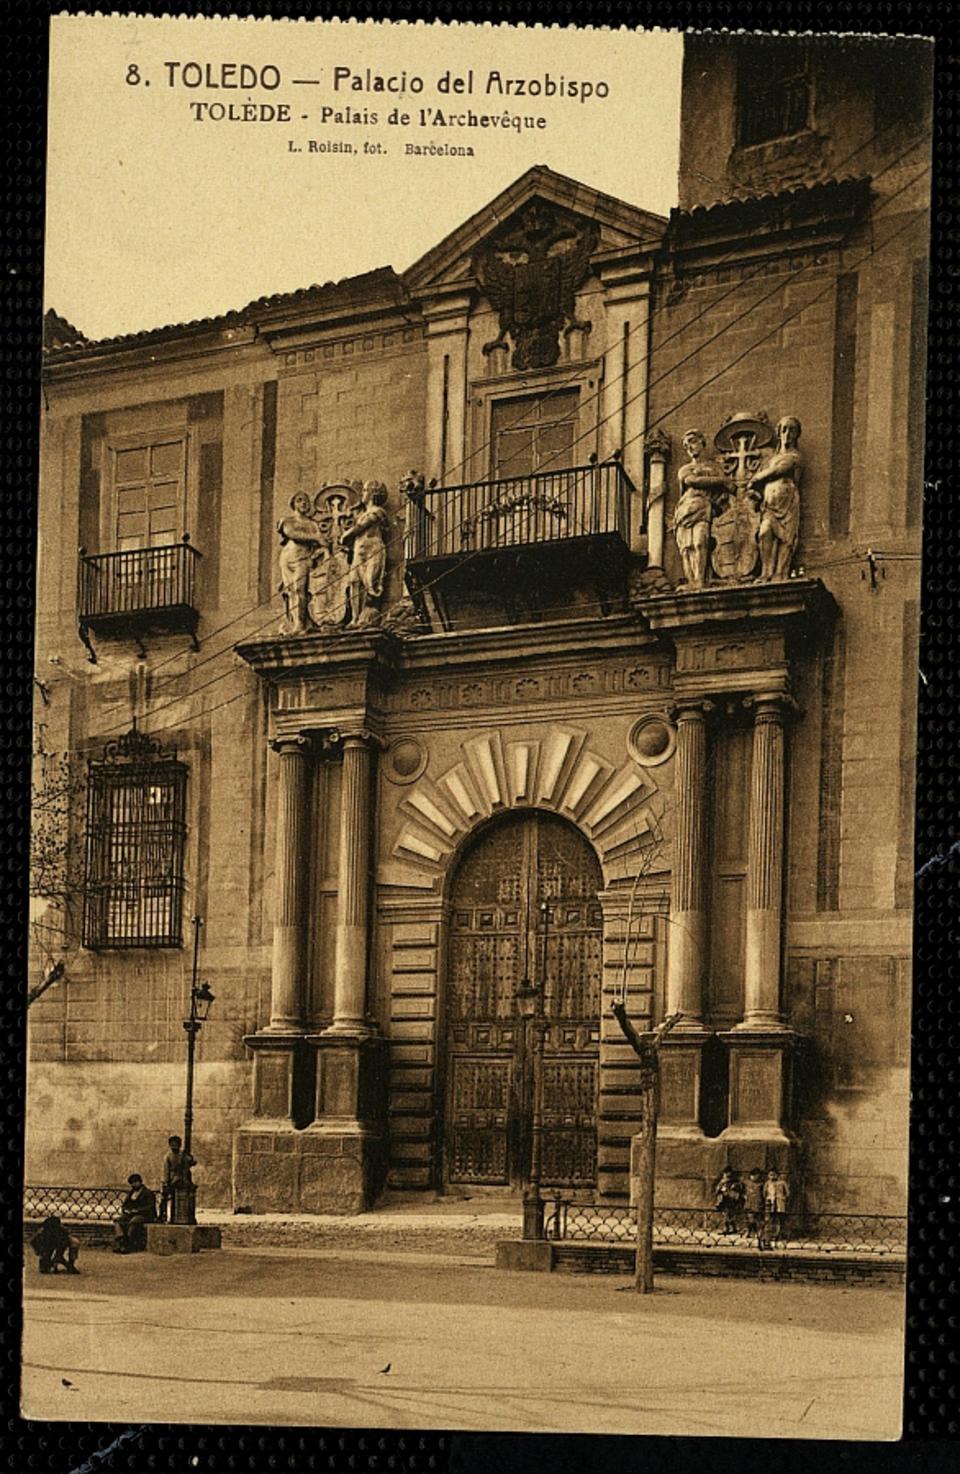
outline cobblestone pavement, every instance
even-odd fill
[[[33,1263],[26,1268],[23,1405],[27,1417],[374,1427],[872,1439],[897,1437],[901,1421],[902,1294],[892,1290],[660,1278],[655,1295],[640,1298],[623,1279],[505,1273],[449,1244],[444,1252],[367,1247],[232,1249],[180,1258],[83,1253],[80,1278],[40,1278]]]

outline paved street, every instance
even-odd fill
[[[621,1278],[505,1273],[475,1255],[331,1249],[227,1249],[190,1258],[119,1257],[94,1249],[81,1255],[82,1278],[39,1278],[31,1261],[26,1279],[23,1405],[27,1417],[378,1427],[878,1439],[899,1435],[902,1295],[898,1290],[661,1277],[653,1297],[638,1297]]]

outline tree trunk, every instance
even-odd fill
[[[656,1137],[658,1107],[656,1083],[644,1090],[643,1111],[643,1125],[637,1157],[636,1249],[635,1264],[635,1290],[641,1294],[651,1293],[654,1288],[653,1263],[653,1231]]]

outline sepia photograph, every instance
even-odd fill
[[[933,43],[922,37],[114,16],[55,16],[51,23],[30,872],[22,1409],[26,1419],[895,1441],[903,1418],[915,814],[930,225]]]

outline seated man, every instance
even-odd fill
[[[146,1187],[140,1174],[134,1173],[128,1177],[129,1191],[122,1202],[120,1216],[115,1222],[115,1235],[117,1240],[113,1252],[124,1254],[142,1250],[146,1243],[146,1224],[156,1220],[156,1195]]]
[[[79,1250],[79,1241],[65,1229],[58,1216],[51,1216],[46,1219],[31,1240],[31,1246],[38,1257],[38,1268],[40,1273],[56,1273],[58,1268],[62,1266],[68,1274],[79,1274],[76,1264]]]

